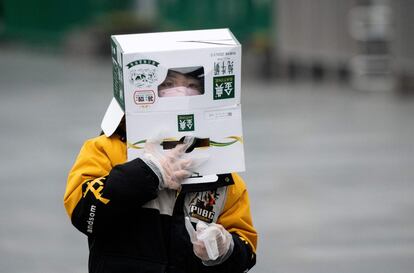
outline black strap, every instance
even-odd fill
[[[194,148],[203,147],[209,147],[210,145],[210,139],[208,138],[195,138],[192,144],[187,148],[186,153],[188,153],[194,150]],[[184,143],[184,138],[186,137],[182,137],[179,141],[163,141],[161,144],[164,150],[172,149],[178,145]]]
[[[194,192],[212,190],[216,189],[220,187],[227,186],[234,184],[234,181],[231,175],[232,174],[219,174],[218,176],[218,180],[213,182],[206,182],[194,184],[186,184],[182,185],[182,187],[181,191],[184,192]]]

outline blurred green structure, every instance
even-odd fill
[[[265,48],[269,46],[271,40],[273,7],[275,0],[229,0],[225,1],[213,0],[194,1],[190,0],[130,0],[122,1],[100,0],[77,0],[67,1],[45,0],[30,1],[24,0],[0,0],[0,39],[5,40],[16,40],[31,43],[45,43],[58,46],[74,30],[86,32],[88,28],[94,28],[95,33],[104,33],[105,37],[115,33],[129,33],[134,32],[182,30],[216,28],[230,28],[239,40],[244,43],[249,42],[256,48]],[[151,12],[145,9],[151,6]],[[151,14],[152,18],[148,18],[147,14]],[[69,39],[74,39],[72,35]],[[109,36],[107,41],[109,45]]]
[[[45,41],[50,42],[57,42],[69,31],[73,28],[86,25],[102,14],[112,11],[125,9],[132,4],[132,0],[122,1],[100,0],[77,0],[67,1],[45,0],[30,1],[24,0],[0,0],[0,19],[3,25],[0,35],[6,39],[16,39],[24,41],[33,42]]]
[[[243,42],[251,41],[260,47],[268,45],[270,38],[272,29],[272,15],[274,11],[273,6],[274,0],[229,0],[225,1],[215,0],[204,1],[182,0],[159,0],[159,17],[162,29],[169,30],[199,29],[229,27],[239,40]]]

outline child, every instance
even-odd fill
[[[89,258],[89,272],[126,272],[130,273],[137,272],[180,272],[185,273],[208,272],[245,272],[255,265],[257,234],[251,220],[248,194],[243,180],[235,173],[218,175],[218,180],[200,184],[180,184],[184,179],[190,176],[193,164],[191,158],[183,158],[184,153],[194,142],[194,138],[186,138],[183,143],[163,153],[158,152],[159,142],[147,140],[143,156],[127,162],[127,150],[122,108],[113,99],[101,124],[104,134],[85,142],[69,174],[64,199],[64,204],[73,225],[88,237],[90,253]],[[196,235],[213,234],[212,242],[216,249],[216,254],[213,258],[201,237],[187,232],[185,222],[187,216],[196,227]],[[202,93],[192,75],[173,70],[169,75],[182,80],[189,76],[193,85],[184,87]],[[178,86],[164,84],[160,84],[159,95],[166,89],[172,94],[181,94],[183,85]],[[186,95],[197,95],[195,91],[187,91]]]

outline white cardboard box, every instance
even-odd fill
[[[189,135],[208,140],[209,146],[196,148],[191,152],[191,156],[200,157],[208,156],[208,160],[198,167],[196,175],[206,175],[245,171],[240,95],[241,91],[241,45],[228,29],[205,30],[170,32],[123,35],[115,35],[111,37],[114,84],[114,95],[118,102],[124,109],[126,116],[127,139],[128,145],[128,161],[138,157],[143,151],[145,140],[158,135],[162,132],[163,140],[178,140],[182,137]],[[203,90],[202,95],[166,97],[161,97],[158,90],[170,70],[189,71],[198,68],[197,80]]]

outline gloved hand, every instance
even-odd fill
[[[193,245],[193,250],[196,256],[201,259],[204,265],[210,266],[219,264],[223,262],[230,256],[232,252],[234,247],[234,243],[232,235],[221,225],[215,223],[207,224],[201,221],[197,222],[196,229],[195,231],[188,217],[186,219],[186,227]]]
[[[152,170],[156,173],[160,180],[160,189],[167,188],[177,190],[181,187],[181,182],[186,178],[190,177],[192,173],[191,170],[195,165],[193,161],[188,154],[185,159],[183,156],[188,148],[194,141],[195,137],[185,137],[184,143],[178,145],[172,149],[164,151],[161,150],[160,141],[158,140],[147,140],[144,147],[144,152],[142,158]]]

